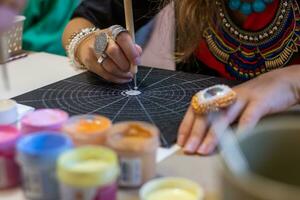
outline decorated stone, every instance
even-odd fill
[[[200,91],[193,96],[192,101],[191,103],[194,110],[197,114],[206,114],[209,112],[213,111],[217,111],[223,108],[225,108],[231,105],[236,99],[236,93],[229,87],[225,85],[214,85],[216,86],[209,87],[205,89]]]

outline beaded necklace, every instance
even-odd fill
[[[233,77],[239,80],[248,80],[261,74],[284,66],[288,63],[294,54],[294,53],[298,52],[298,46],[300,46],[300,13],[298,4],[296,0],[281,0],[277,14],[272,23],[262,30],[257,32],[253,32],[242,30],[235,25],[230,19],[225,7],[224,4],[217,0],[216,4],[219,12],[218,19],[215,19],[204,32],[204,36],[206,40],[209,49],[214,56],[221,62],[225,64],[226,71]]]

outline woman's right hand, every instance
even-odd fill
[[[16,11],[21,11],[25,5],[26,1],[27,0],[0,0],[0,6],[3,6],[8,7]]]
[[[0,0],[0,33],[3,31],[5,31],[10,28],[13,23],[16,14],[22,10],[25,5],[26,1],[27,0]]]
[[[98,59],[94,50],[94,46],[96,35],[100,33],[97,32],[82,42],[78,47],[76,53],[77,59],[91,71],[97,74],[106,80],[110,82],[122,84],[132,81],[134,76],[131,71],[131,64],[139,65],[141,61],[141,55],[142,51],[141,47],[135,44],[132,39],[130,35],[126,32],[120,33],[116,39],[116,41],[110,38],[105,53],[107,56],[104,61],[100,65],[97,61]],[[105,32],[109,35],[111,34],[109,29],[105,29],[99,32]]]

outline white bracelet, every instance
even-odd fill
[[[75,53],[76,55],[77,46],[78,48],[79,44],[89,36],[94,33],[98,30],[96,27],[91,27],[93,28],[85,28],[83,29],[72,38],[71,38],[68,46],[66,47],[68,56],[70,60],[71,65],[77,69],[86,69],[86,66],[83,65],[78,62]]]

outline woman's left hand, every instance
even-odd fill
[[[237,100],[235,103],[225,110],[220,111],[220,115],[229,124],[238,121],[238,132],[245,130],[249,130],[254,127],[261,118],[265,115],[282,111],[300,102],[300,66],[291,66],[267,73],[233,88],[233,89],[237,94]],[[214,151],[217,144],[217,140],[210,127],[209,115],[202,116],[195,114],[191,106],[190,106],[180,126],[178,133],[178,144],[183,147],[184,151],[189,154],[193,154],[197,153],[202,155],[206,155],[210,154]]]

